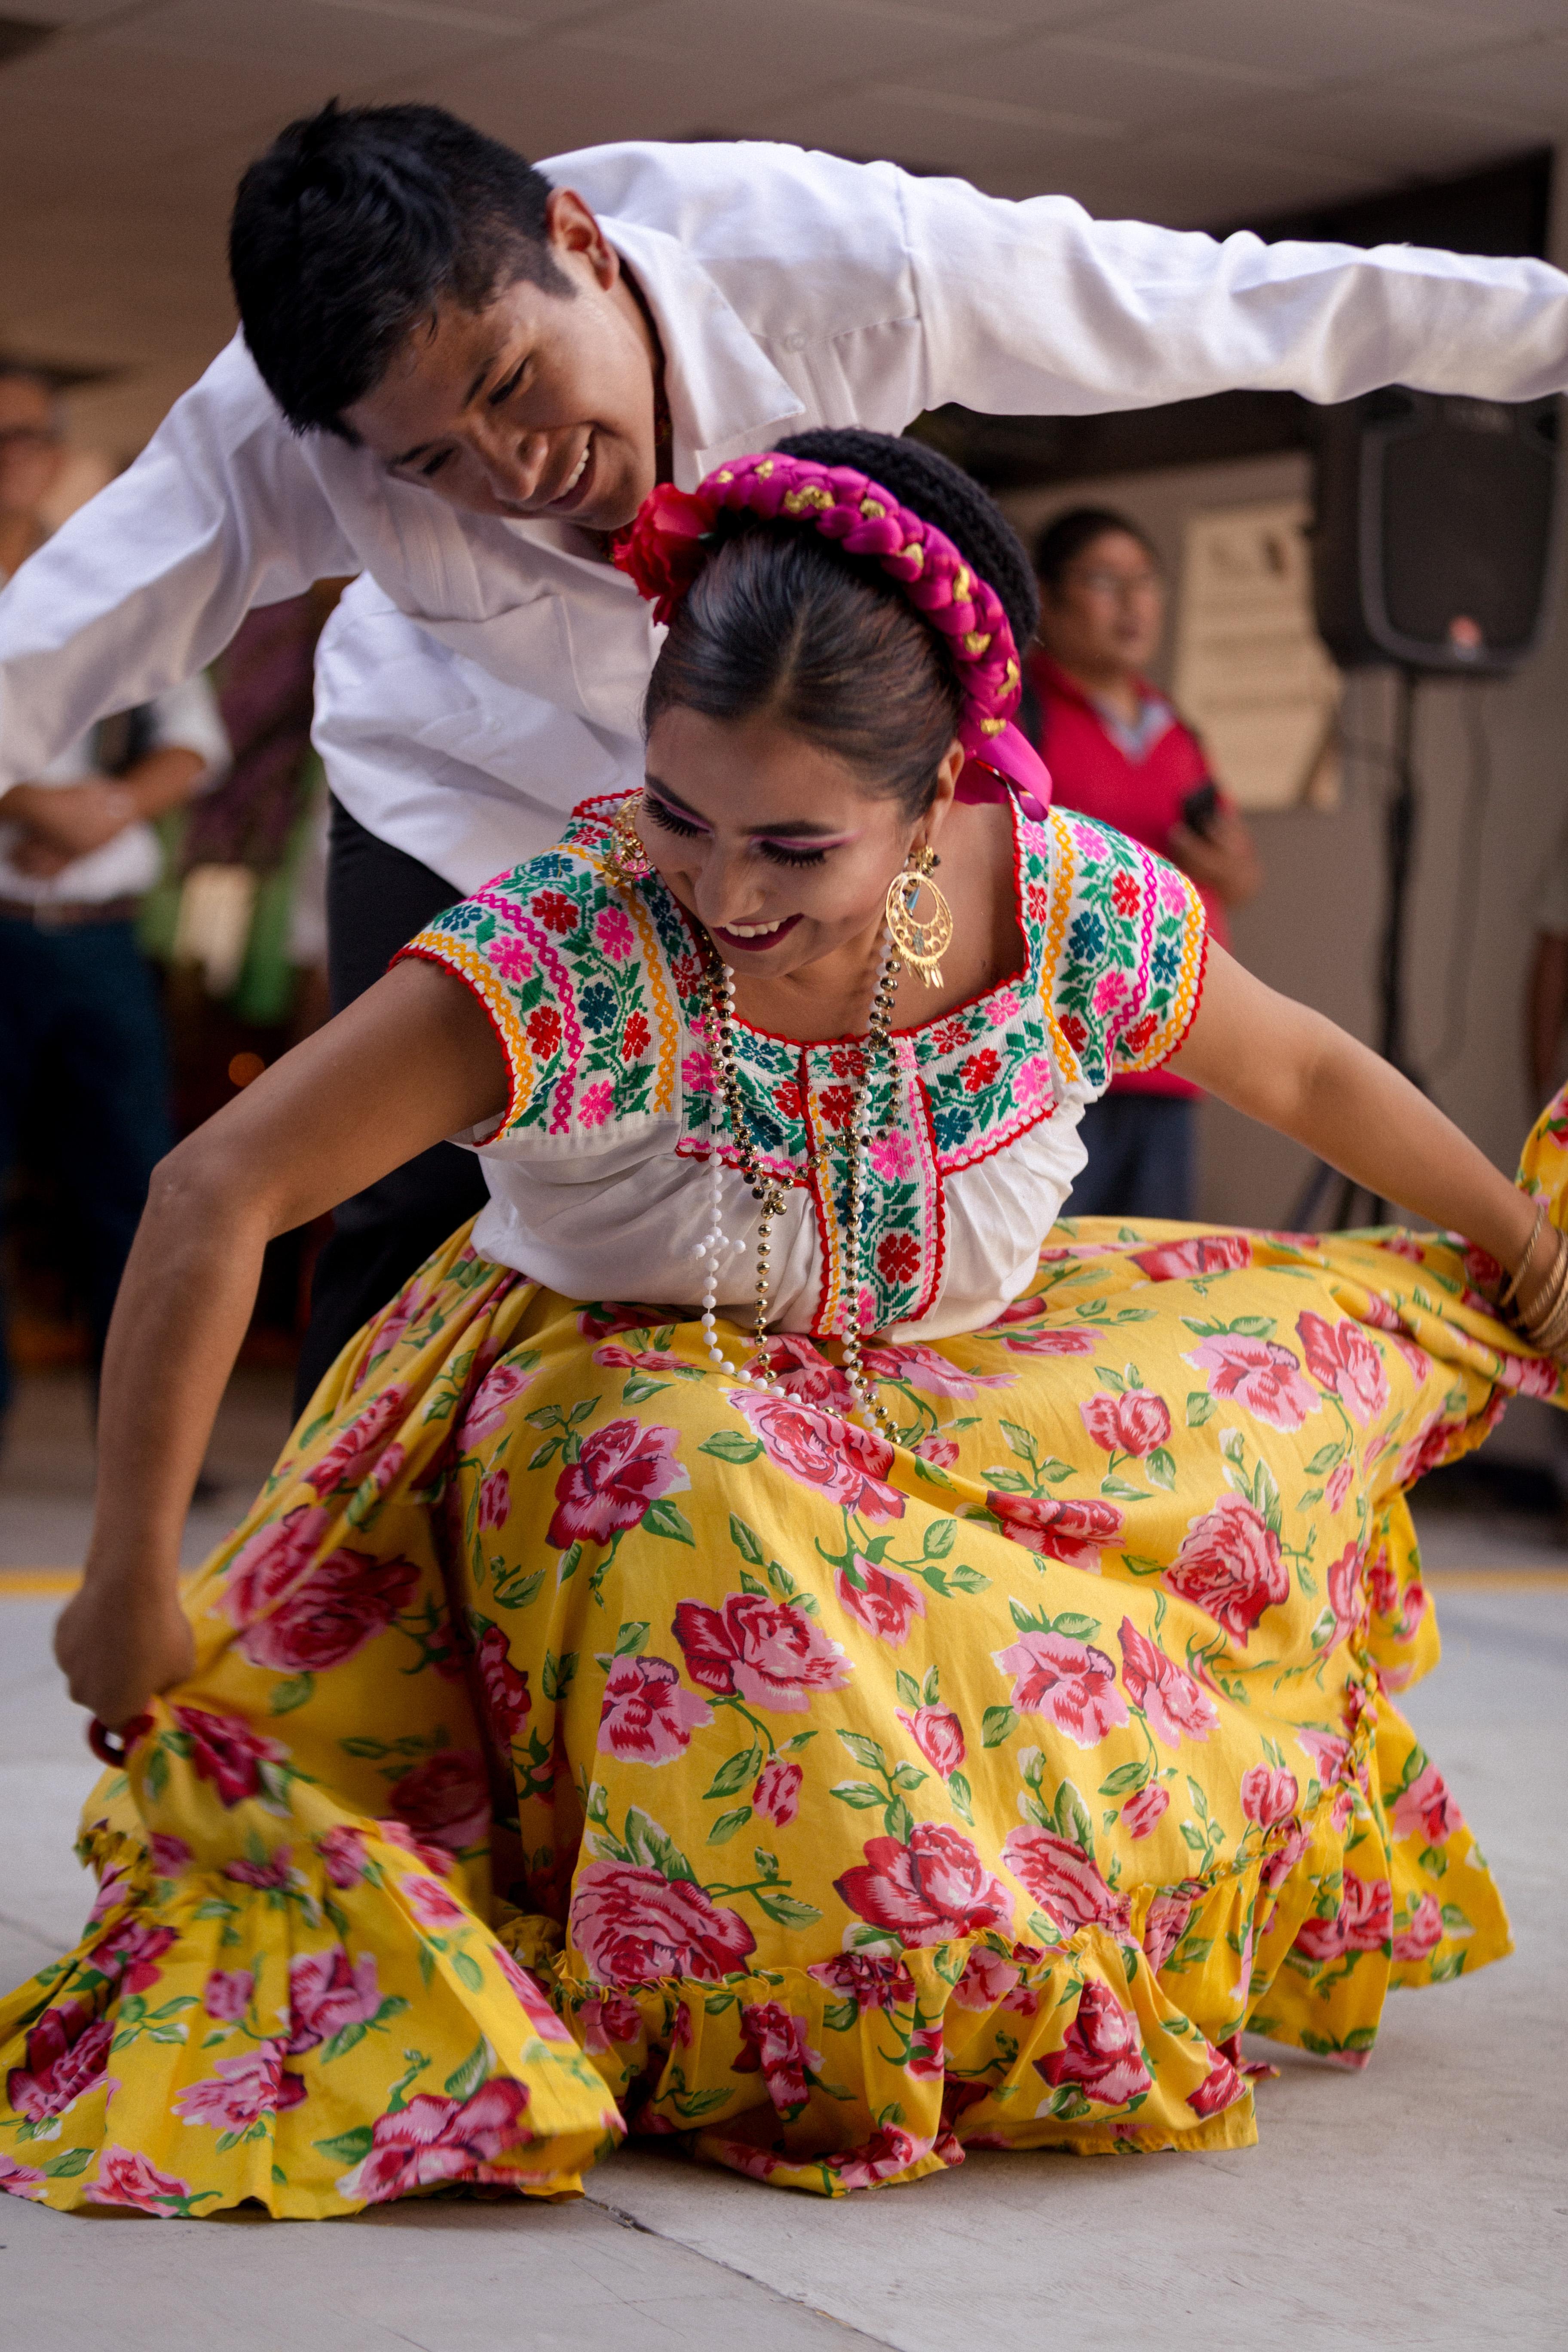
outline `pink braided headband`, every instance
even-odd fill
[[[1052,792],[1048,772],[1012,720],[1020,697],[1021,673],[1010,624],[994,589],[975,573],[945,533],[900,504],[883,486],[858,472],[773,452],[740,458],[710,473],[692,493],[659,484],[615,545],[614,561],[633,581],[661,623],[668,623],[711,554],[710,536],[720,513],[728,509],[805,526],[842,542],[848,553],[872,558],[900,587],[924,620],[945,638],[965,698],[957,734],[971,760],[996,772],[1016,793],[1026,814],[1043,817]],[[964,798],[984,796],[973,791],[960,788]]]

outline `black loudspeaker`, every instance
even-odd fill
[[[1517,404],[1426,394],[1394,385],[1320,412],[1313,562],[1317,625],[1323,640],[1342,667],[1393,664],[1412,671],[1497,676],[1513,670],[1535,651],[1544,628],[1552,558],[1559,407],[1555,395]]]

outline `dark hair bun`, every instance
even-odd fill
[[[823,465],[848,467],[880,482],[905,506],[946,533],[979,575],[989,583],[1004,605],[1020,656],[1033,638],[1038,619],[1038,598],[1033,572],[1024,545],[992,499],[973,478],[942,454],[921,442],[858,427],[817,429],[785,438],[776,445],[781,452]]]

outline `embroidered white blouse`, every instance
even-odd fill
[[[1017,919],[1026,961],[1011,980],[926,1024],[895,1033],[892,1068],[871,1073],[861,1266],[844,1265],[846,1133],[860,1050],[854,1039],[804,1045],[738,1024],[736,1060],[749,1125],[761,1160],[788,1190],[786,1212],[774,1226],[770,1298],[772,1328],[831,1334],[850,1285],[859,1289],[863,1327],[910,1339],[945,1337],[988,1325],[1023,1291],[1086,1156],[1076,1131],[1084,1108],[1118,1071],[1154,1067],[1177,1049],[1199,1003],[1206,940],[1203,907],[1187,877],[1124,836],[1065,811],[1033,823],[1014,808]],[[443,964],[472,988],[492,1019],[511,1074],[511,1098],[499,1125],[473,1136],[492,1195],[475,1229],[475,1249],[572,1297],[689,1306],[700,1286],[695,1246],[709,1223],[707,1161],[716,1144],[725,1167],[722,1223],[739,1244],[719,1275],[721,1308],[749,1322],[754,1303],[756,1208],[737,1160],[705,1036],[707,965],[697,931],[658,878],[616,886],[605,870],[616,797],[585,803],[562,843],[445,913],[405,950]]]

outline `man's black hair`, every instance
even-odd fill
[[[1112,509],[1086,506],[1072,509],[1057,517],[1041,530],[1034,549],[1034,569],[1038,581],[1054,597],[1059,590],[1065,573],[1080,553],[1097,540],[1112,532],[1128,535],[1142,545],[1157,565],[1160,558],[1147,532],[1137,522]]]
[[[297,432],[321,426],[353,441],[343,412],[379,382],[398,348],[444,299],[478,310],[519,278],[568,299],[575,290],[550,251],[545,209],[552,185],[524,157],[430,104],[341,108],[334,99],[315,116],[290,123],[240,179],[230,226],[230,274],[246,341],[268,387]]]

